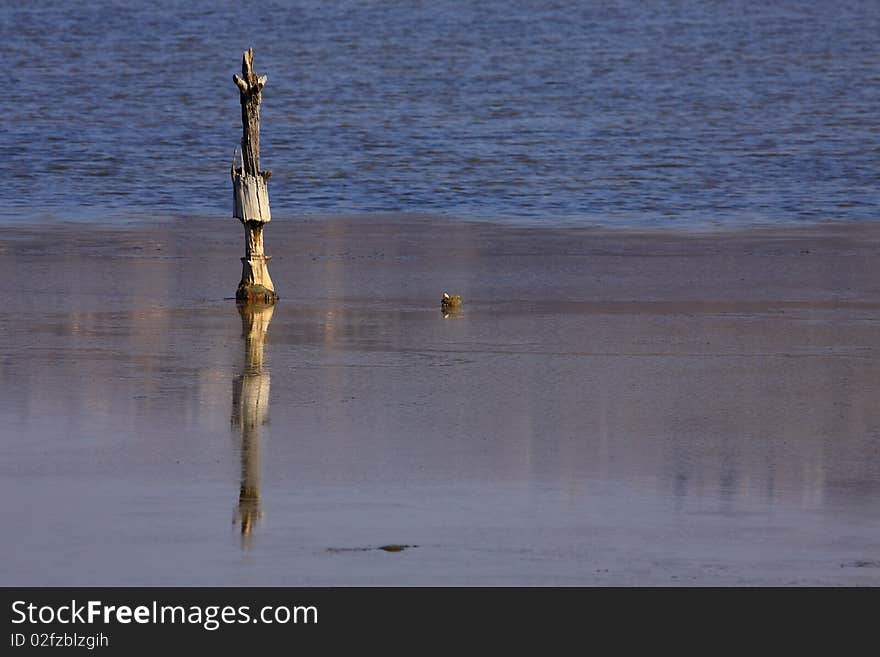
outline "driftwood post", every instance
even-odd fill
[[[241,168],[237,168],[236,155],[234,151],[231,175],[233,184],[233,216],[241,221],[245,229],[245,255],[242,259],[242,277],[235,295],[238,303],[275,303],[278,297],[268,271],[268,261],[272,258],[264,254],[262,229],[271,220],[267,184],[271,171],[260,171],[259,145],[261,91],[267,80],[267,76],[258,76],[253,68],[254,53],[252,48],[243,52],[242,76],[234,75],[233,79],[240,93],[243,134],[241,142]]]

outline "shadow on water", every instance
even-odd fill
[[[260,427],[268,421],[270,374],[263,369],[264,341],[274,310],[272,305],[238,305],[242,323],[242,332],[245,342],[245,360],[242,373],[233,378],[231,421],[233,427],[239,426],[241,439],[241,474],[239,499],[234,522],[240,525],[243,547],[247,548],[254,528],[262,514],[260,502]]]

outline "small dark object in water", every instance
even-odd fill
[[[353,552],[365,552],[375,550],[380,550],[388,552],[401,552],[407,549],[419,547],[417,545],[401,544],[388,544],[377,547],[367,547],[327,548],[327,551],[332,553]]]
[[[400,552],[409,548],[418,547],[414,545],[392,544],[388,545],[383,545],[378,548],[382,550],[388,552]]]
[[[441,309],[445,312],[459,310],[461,306],[461,299],[460,295],[450,295],[444,292],[443,297],[441,300]]]
[[[880,568],[880,560],[856,560],[840,564],[842,568],[846,567],[861,568]]]

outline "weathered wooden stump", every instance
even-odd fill
[[[245,255],[242,259],[242,276],[236,294],[237,303],[257,303],[274,304],[278,298],[268,270],[268,262],[272,257],[264,254],[263,237],[263,228],[271,219],[267,183],[272,172],[260,170],[260,155],[259,142],[261,91],[267,80],[267,76],[258,76],[253,67],[254,52],[252,48],[243,52],[242,76],[234,75],[233,79],[240,93],[243,134],[241,142],[241,168],[237,168],[236,155],[234,151],[231,174],[233,185],[233,216],[241,221],[245,229]]]

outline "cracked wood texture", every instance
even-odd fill
[[[240,92],[243,135],[241,144],[242,148],[242,160],[244,173],[254,176],[260,176],[260,147],[259,143],[261,92],[267,81],[267,76],[259,76],[253,69],[254,52],[252,48],[243,53],[242,76],[234,75],[233,79]]]
[[[263,253],[263,226],[271,220],[269,204],[267,182],[272,172],[260,171],[260,147],[259,143],[261,92],[267,81],[267,75],[259,76],[253,68],[254,54],[252,48],[243,52],[242,75],[234,75],[233,80],[240,93],[241,113],[243,134],[241,142],[241,168],[237,168],[236,155],[234,151],[231,174],[233,182],[233,215],[242,221],[245,229],[246,252],[243,262],[242,277],[235,297],[239,303],[273,303],[278,299],[268,271],[268,262],[271,257]]]

